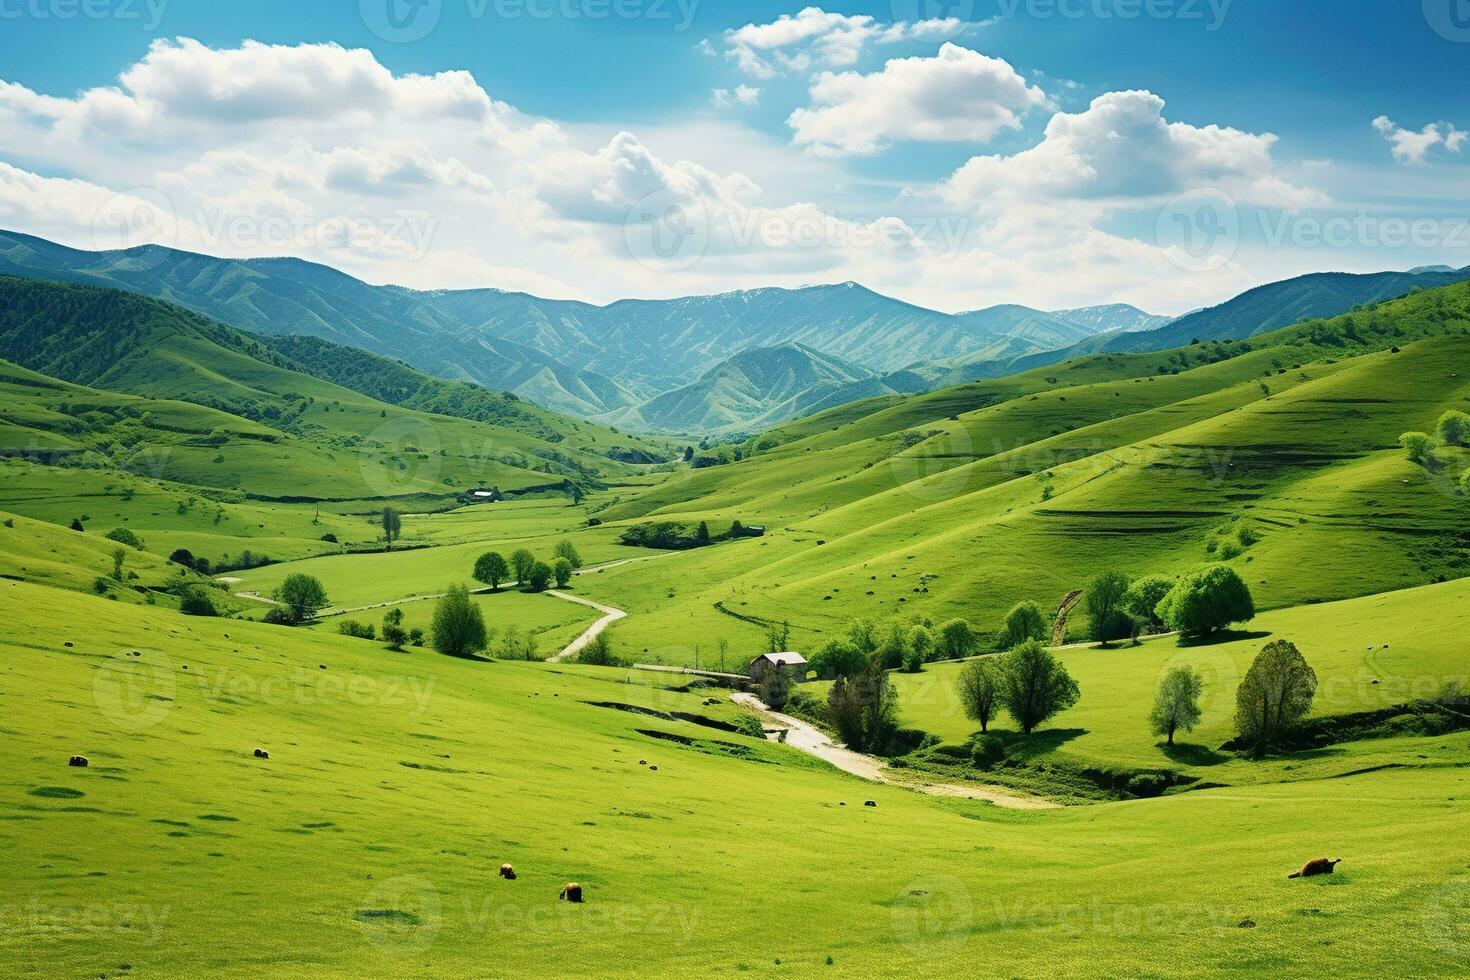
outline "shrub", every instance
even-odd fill
[[[492,591],[497,591],[502,583],[508,580],[511,573],[511,568],[502,555],[497,552],[486,552],[477,558],[472,574],[474,579],[491,587]]]
[[[1246,584],[1234,570],[1221,564],[1189,576],[1178,582],[1158,605],[1157,614],[1166,625],[1186,636],[1195,637],[1207,635],[1233,623],[1254,619],[1255,612],[1252,597]]]
[[[1434,439],[1424,432],[1411,431],[1402,434],[1399,438],[1400,445],[1406,452],[1409,459],[1413,462],[1423,464],[1429,460],[1434,446]]]
[[[1023,601],[1012,608],[1005,618],[1005,648],[1010,649],[1028,640],[1046,641],[1049,637],[1048,625],[1038,604],[1033,601]]]
[[[320,539],[322,542],[335,544],[339,543],[337,536],[333,533],[329,532],[322,535]]]
[[[416,627],[409,629],[409,640],[411,644],[416,647],[423,647],[425,640],[425,635],[423,629]]]
[[[754,738],[765,739],[764,725],[760,716],[751,711],[746,710],[737,713],[734,724],[741,734]]]
[[[100,595],[104,594],[108,591],[109,585],[108,579],[102,576],[99,576],[94,579],[93,586],[95,592]]]
[[[435,650],[448,656],[467,657],[484,650],[487,642],[487,631],[481,610],[471,599],[466,586],[455,584],[437,601],[430,628],[431,641]]]
[[[1437,424],[1437,433],[1440,441],[1448,445],[1465,446],[1470,443],[1470,414],[1456,410],[1450,410],[1440,417]]]
[[[1236,724],[1241,740],[1250,745],[1253,756],[1262,757],[1273,742],[1286,732],[1310,710],[1317,686],[1316,675],[1294,644],[1284,640],[1277,640],[1268,644],[1256,658],[1237,691]]]
[[[610,641],[605,631],[600,633],[581,649],[578,654],[578,662],[584,664],[613,667],[626,666],[626,661],[618,657],[613,653]]]
[[[403,618],[403,611],[396,607],[388,610],[384,615],[381,631],[381,637],[391,650],[401,650],[409,635],[402,626]]]
[[[495,650],[495,656],[500,659],[529,661],[538,660],[538,643],[534,634],[528,631],[524,633],[513,624],[506,629],[501,641]]]
[[[958,678],[957,688],[966,716],[980,724],[982,733],[987,732],[989,724],[997,714],[1000,706],[1000,686],[997,675],[997,666],[991,658],[981,658],[965,665]]]
[[[180,612],[186,615],[212,617],[220,614],[207,587],[196,584],[180,584],[173,588],[180,601]],[[278,613],[278,609],[272,609],[271,613]]]
[[[566,588],[573,575],[573,564],[564,557],[557,557],[551,567],[552,574],[557,588]]]
[[[970,754],[972,762],[976,767],[988,770],[1005,760],[1006,741],[1001,735],[983,733],[971,739],[970,746]]]
[[[343,635],[373,641],[376,637],[376,629],[370,624],[366,624],[350,619],[338,623],[338,632]]]
[[[123,544],[136,550],[143,550],[144,542],[138,535],[128,528],[117,528],[108,532],[105,537],[110,540]]]
[[[866,664],[867,658],[850,644],[839,640],[832,640],[825,644],[814,653],[810,659],[811,667],[820,678],[829,679],[851,676],[861,671]]]
[[[917,658],[919,663],[924,663],[932,658],[936,645],[936,640],[933,633],[925,626],[921,624],[913,626],[909,633],[908,642],[911,656]]]
[[[318,611],[328,604],[329,600],[322,583],[314,577],[303,573],[294,573],[286,578],[272,595],[280,605],[284,618],[284,622],[290,625],[297,625],[315,617]]]
[[[998,665],[999,700],[1026,735],[1052,716],[1074,705],[1080,696],[1079,688],[1060,662],[1038,641],[1028,641],[1006,655]]]

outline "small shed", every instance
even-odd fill
[[[808,661],[798,653],[792,652],[764,653],[751,661],[746,671],[752,682],[758,684],[762,682],[770,670],[784,670],[794,682],[805,680],[809,668]]]
[[[763,525],[746,525],[744,529],[747,536],[757,537],[764,536],[767,528]]]
[[[473,488],[460,494],[460,501],[467,504],[478,503],[493,503],[505,499],[497,487],[489,488]]]

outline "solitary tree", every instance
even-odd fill
[[[729,531],[729,538],[733,539],[737,539],[745,535],[745,528],[740,520],[736,519],[732,521]]]
[[[1084,592],[1089,621],[1089,631],[1091,639],[1105,644],[1113,640],[1124,638],[1132,634],[1132,621],[1125,610],[1125,601],[1130,585],[1128,577],[1121,572],[1111,571],[1095,577],[1089,584]]]
[[[1127,611],[1147,632],[1160,632],[1164,624],[1157,611],[1157,607],[1174,586],[1175,580],[1169,577],[1160,575],[1150,575],[1133,582],[1124,601],[1124,605]]]
[[[295,573],[288,576],[272,595],[281,606],[281,618],[290,625],[297,625],[315,617],[320,609],[327,605],[329,600],[322,583],[315,577],[302,573]]]
[[[568,539],[563,539],[555,546],[554,556],[566,559],[574,570],[583,568],[583,561],[574,544]]]
[[[465,585],[455,584],[437,601],[430,628],[432,647],[442,654],[458,657],[468,657],[484,649],[488,639],[486,626],[480,609],[471,599]]]
[[[939,627],[937,646],[941,659],[959,659],[968,655],[975,648],[975,639],[974,632],[969,623],[963,619],[956,618],[945,623]]]
[[[779,624],[770,624],[767,629],[767,652],[776,653],[787,652],[789,647],[789,636],[790,630],[789,619]]]
[[[1413,431],[1403,433],[1399,438],[1400,445],[1406,452],[1412,462],[1423,464],[1429,460],[1435,443],[1432,437],[1422,432]]]
[[[1001,693],[1000,701],[1021,728],[1023,734],[1028,735],[1045,720],[1074,705],[1080,696],[1079,688],[1060,662],[1039,641],[1028,641],[1006,655],[1000,665],[999,686]]]
[[[1202,678],[1196,670],[1187,666],[1179,666],[1171,669],[1161,679],[1150,717],[1151,731],[1157,735],[1165,735],[1168,746],[1173,745],[1176,731],[1182,729],[1187,732],[1192,731],[1199,721],[1201,712],[1198,703],[1202,688]]]
[[[911,672],[917,672],[922,664],[930,659],[935,647],[935,640],[931,631],[923,625],[916,625],[909,631],[908,640],[908,654],[905,666]]]
[[[965,665],[958,676],[958,690],[963,707],[967,716],[980,724],[982,733],[988,732],[988,725],[999,711],[1001,692],[997,677],[997,667],[991,658],[981,658]]]
[[[1470,414],[1457,410],[1451,410],[1442,415],[1438,421],[1437,428],[1439,439],[1447,445],[1464,446],[1470,443]]]
[[[409,640],[409,635],[402,625],[403,619],[403,611],[397,607],[392,607],[384,615],[381,632],[381,637],[390,650],[401,651],[404,644]]]
[[[1157,611],[1164,624],[1186,636],[1198,637],[1207,635],[1233,623],[1254,619],[1255,611],[1250,591],[1236,571],[1224,565],[1217,565],[1186,577],[1177,583],[1158,605]]]
[[[401,536],[401,515],[396,509],[390,506],[385,506],[382,511],[381,519],[384,537],[387,543],[388,548],[391,549],[393,541]]]
[[[565,588],[573,576],[573,565],[566,557],[557,557],[550,568],[557,588]]]
[[[497,552],[488,552],[483,554],[477,559],[473,571],[474,579],[490,586],[493,591],[498,591],[501,584],[508,579],[511,571],[509,566],[503,556]]]
[[[1295,645],[1286,640],[1277,640],[1268,644],[1256,658],[1237,691],[1236,724],[1241,740],[1247,744],[1256,758],[1263,756],[1270,745],[1310,710],[1317,686],[1317,676]]]
[[[554,574],[552,568],[544,562],[534,562],[526,580],[525,584],[529,591],[538,593],[546,591],[552,583]]]
[[[1044,616],[1039,606],[1034,601],[1023,601],[1012,608],[1005,618],[1005,648],[1010,649],[1028,640],[1043,641],[1048,638],[1048,627]]]
[[[518,585],[525,586],[536,561],[535,556],[528,550],[523,548],[515,551],[512,555],[510,561],[511,567]]]
[[[124,575],[124,567],[127,556],[127,550],[124,548],[116,548],[112,553],[113,566],[112,577],[119,582],[123,581]]]

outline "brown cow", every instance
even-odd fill
[[[582,886],[577,883],[568,883],[563,889],[559,895],[559,899],[573,903],[581,903],[583,900]]]
[[[1342,859],[1330,860],[1324,857],[1307,861],[1299,870],[1288,875],[1289,879],[1309,877],[1334,873],[1336,863],[1341,863]]]
[[[516,880],[517,876],[511,864],[505,863],[500,866],[499,876],[507,880]]]

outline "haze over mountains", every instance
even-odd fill
[[[1357,305],[1468,278],[1470,270],[1431,269],[1361,276],[1330,272],[1260,287],[1219,306],[1173,320],[1120,304],[1050,312],[1004,304],[953,315],[913,306],[851,282],[790,289],[773,287],[667,300],[623,300],[604,306],[493,289],[423,291],[367,284],[332,268],[296,259],[222,259],[155,246],[91,253],[17,233],[0,231],[0,274],[112,286],[175,302],[238,328],[266,335],[304,335],[398,359],[424,372],[513,394],[553,411],[648,431],[699,433],[751,431],[859,398],[912,392],[1034,368],[1093,352],[1162,350],[1199,340],[1241,339],[1310,317],[1339,315]]]

